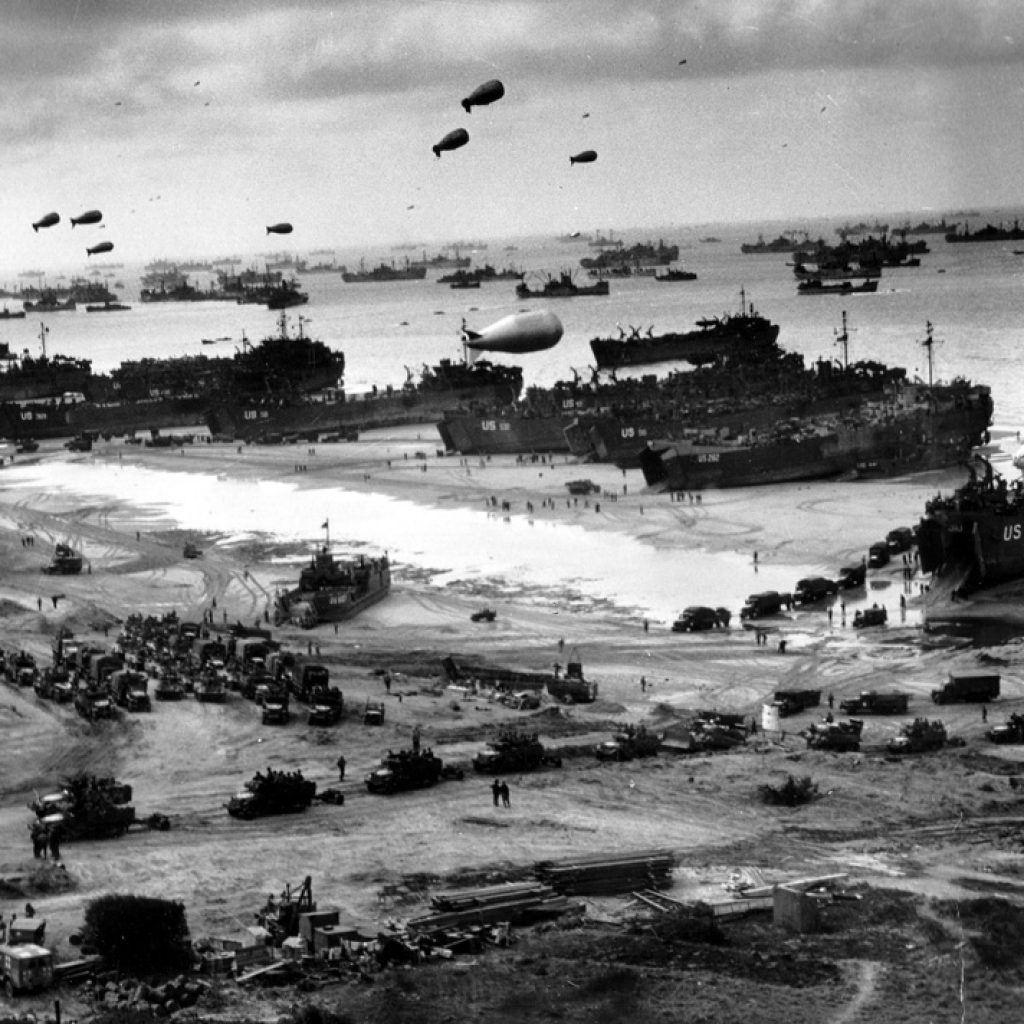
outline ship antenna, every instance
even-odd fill
[[[46,357],[46,337],[49,332],[49,328],[42,322],[40,322],[40,338],[42,350],[42,355],[45,360]]]
[[[322,525],[322,528],[325,532],[325,552],[330,550],[329,520],[330,519],[325,519]]]
[[[741,299],[741,315],[745,316],[746,314],[745,294],[745,290],[742,286],[740,293]]]

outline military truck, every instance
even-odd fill
[[[898,527],[888,532],[886,536],[886,542],[890,552],[898,554],[910,550],[913,546],[915,538],[913,529],[908,527]]]
[[[955,702],[986,702],[996,699],[1000,693],[1000,674],[982,671],[966,671],[964,672],[951,672],[946,683],[938,689],[932,690],[931,695],[933,702],[940,704]]]
[[[262,703],[261,721],[263,725],[271,724],[287,724],[291,718],[288,694],[282,687],[266,694]]]
[[[862,628],[883,625],[887,623],[887,612],[886,608],[875,604],[871,607],[856,611],[853,620],[853,624],[854,628]]]
[[[647,731],[644,725],[629,724],[613,735],[611,739],[596,745],[594,749],[595,756],[600,760],[621,762],[656,755],[661,745],[662,736]]]
[[[325,689],[329,686],[330,678],[329,670],[325,665],[317,663],[305,663],[293,667],[288,676],[288,689],[301,701],[308,702],[315,691]]]
[[[678,618],[673,623],[671,628],[673,632],[687,632],[711,630],[721,624],[720,615],[720,610],[705,606],[690,606],[685,608]]]
[[[185,686],[176,669],[168,666],[161,671],[154,688],[154,696],[159,700],[179,700],[185,697]]]
[[[59,703],[71,702],[74,697],[74,686],[66,669],[62,667],[51,667],[38,674],[33,687],[35,692],[39,697]]]
[[[858,564],[858,565],[842,567],[839,571],[837,578],[837,582],[840,589],[852,589],[863,586],[866,580],[866,564]]]
[[[907,712],[909,701],[909,694],[897,692],[891,692],[863,691],[856,697],[845,699],[840,702],[840,709],[843,713],[854,715],[873,714],[877,715],[894,714],[903,714]]]
[[[150,711],[152,707],[148,689],[148,678],[145,673],[129,669],[119,669],[112,674],[110,682],[113,692],[115,702],[120,706],[135,712]]]
[[[309,707],[308,724],[318,726],[327,726],[335,724],[343,717],[344,709],[344,700],[342,692],[336,687],[324,687],[313,692],[309,699]]]
[[[841,751],[859,751],[863,722],[857,719],[851,719],[845,722],[829,721],[812,724],[804,733],[808,749],[814,749]]]
[[[797,714],[808,708],[820,705],[821,690],[781,690],[774,692],[773,703],[777,709],[780,717],[786,717]]]
[[[536,733],[524,733],[514,729],[507,729],[499,732],[498,736],[475,755],[472,762],[475,772],[483,774],[500,774],[535,770],[543,765],[561,766],[561,758],[556,755],[549,755],[538,739]]]
[[[797,583],[792,595],[794,605],[804,605],[816,603],[838,592],[839,584],[832,580],[822,577],[801,578]]]
[[[747,736],[746,722],[742,714],[704,710],[699,712],[690,727],[690,745],[692,749],[704,751],[727,750],[745,743]]]
[[[940,749],[946,745],[948,738],[944,723],[938,720],[929,721],[923,718],[916,718],[913,722],[904,725],[899,735],[890,740],[886,748],[892,754],[918,753]]]
[[[749,595],[740,611],[740,619],[744,620],[763,617],[779,613],[784,604],[788,605],[792,602],[788,596],[775,591],[766,591]]]
[[[400,791],[433,786],[441,779],[444,766],[442,760],[428,751],[401,750],[397,753],[389,752],[381,761],[379,766],[369,773],[365,780],[368,792],[389,795]]]
[[[85,685],[78,688],[74,697],[74,704],[77,712],[84,718],[92,722],[115,718],[115,709],[108,691],[105,686],[98,687]]]
[[[870,545],[867,558],[867,566],[870,568],[881,568],[888,564],[890,560],[890,550],[887,541],[881,541]]]
[[[991,742],[999,744],[1015,744],[1024,743],[1024,714],[1014,712],[1004,724],[994,726],[986,732],[987,739]]]
[[[40,945],[33,943],[22,943],[14,944],[2,943],[0,947],[0,978],[6,998],[12,999],[21,994],[46,990],[53,984],[53,955],[51,951]]]
[[[316,783],[305,779],[300,771],[291,772],[277,771],[269,767],[266,773],[259,772],[245,785],[244,789],[231,798],[225,806],[230,816],[242,819],[252,819],[257,817],[301,812],[310,806],[316,794]]]
[[[383,702],[367,700],[364,708],[363,719],[364,725],[382,725],[385,717],[385,706]]]
[[[193,681],[193,693],[196,700],[200,702],[224,703],[227,698],[227,688],[225,680],[216,664],[209,662]]]
[[[66,840],[111,838],[123,835],[136,821],[135,808],[131,805],[132,787],[109,777],[100,777],[82,771],[65,779],[62,790],[36,799],[29,806],[35,813],[38,824],[48,830],[58,828],[61,838]]]
[[[8,680],[12,685],[27,687],[33,687],[39,674],[35,657],[29,652],[21,650],[5,658],[5,673]]]

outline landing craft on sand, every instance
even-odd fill
[[[526,313],[511,314],[478,331],[471,330],[463,324],[462,332],[465,347],[475,352],[488,351],[520,354],[550,349],[562,338],[564,327],[556,315],[545,309]]]
[[[597,151],[589,150],[585,150],[569,158],[571,166],[578,163],[591,163],[597,160]]]
[[[436,157],[440,158],[441,152],[454,150],[466,145],[469,141],[469,133],[464,129],[460,128],[452,131],[445,135],[440,142],[434,145],[432,149]]]
[[[114,249],[113,243],[108,241],[104,241],[86,249],[87,256],[109,252]]]
[[[37,221],[32,224],[33,230],[38,233],[39,228],[47,228],[57,224],[60,220],[59,214],[55,212],[49,212]]]
[[[494,79],[486,82],[479,86],[467,97],[460,102],[467,113],[471,113],[471,107],[477,105],[487,105],[503,97],[505,92],[503,84],[500,80]]]
[[[72,228],[79,224],[84,225],[89,225],[99,223],[102,219],[102,212],[98,210],[88,210],[77,217],[73,217],[70,221]]]
[[[284,222],[266,226],[266,232],[268,235],[272,233],[277,234],[290,234],[293,230],[292,223]]]

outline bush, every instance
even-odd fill
[[[155,898],[121,894],[109,894],[89,902],[84,914],[83,943],[96,949],[112,967],[139,975],[175,973],[187,967],[192,959],[184,904],[178,902]]]
[[[792,807],[808,803],[815,799],[818,793],[818,787],[809,776],[803,776],[799,780],[788,774],[786,781],[778,786],[767,784],[760,785],[758,791],[763,802],[772,805],[780,805]]]

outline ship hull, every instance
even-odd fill
[[[492,414],[455,413],[445,416],[436,426],[447,450],[467,455],[542,453],[570,453],[570,448],[565,431],[574,418],[567,415],[533,416]]]
[[[590,345],[598,367],[602,369],[642,365],[665,361],[680,360],[695,364],[710,363],[742,346],[766,348],[776,342],[780,326],[766,322],[763,327],[740,329],[725,327],[656,336],[622,339],[595,338],[591,340]]]

